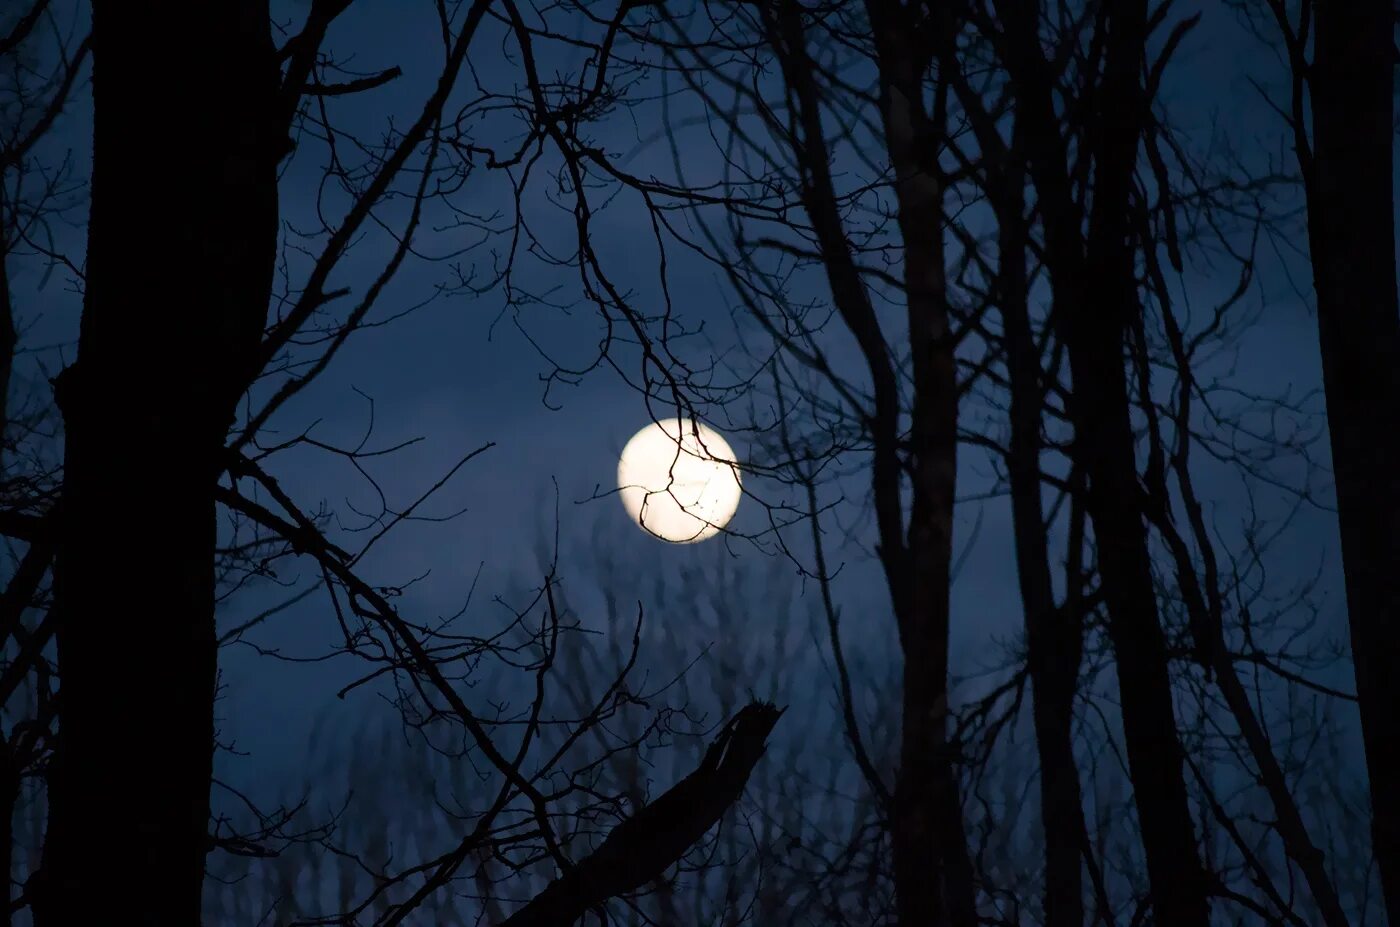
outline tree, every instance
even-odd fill
[[[1183,777],[1165,641],[1157,614],[1146,531],[1139,502],[1126,370],[1103,359],[1123,355],[1127,321],[1137,308],[1130,194],[1148,94],[1140,85],[1148,31],[1145,5],[1129,5],[1063,37],[1054,62],[1077,64],[1076,102],[1094,97],[1104,117],[1062,125],[1052,95],[1065,79],[1040,52],[1040,7],[986,11],[974,3],[929,11],[886,4],[834,4],[813,9],[778,2],[749,10],[725,6],[706,21],[726,23],[721,37],[687,32],[681,16],[665,48],[671,65],[696,71],[689,84],[726,127],[725,158],[734,165],[726,202],[738,203],[731,247],[710,246],[741,301],[776,340],[777,350],[832,395],[805,401],[820,432],[839,420],[839,440],[798,440],[794,461],[853,448],[868,454],[871,508],[902,647],[904,749],[887,806],[901,923],[971,923],[977,915],[977,879],[966,850],[956,742],[948,734],[947,608],[960,399],[1004,349],[1013,364],[1013,479],[1031,656],[1053,801],[1046,804],[1056,848],[1054,894],[1047,903],[1066,924],[1081,919],[1078,858],[1086,843],[1072,810],[1078,795],[1068,726],[1078,670],[1079,575],[1070,576],[1064,612],[1056,608],[1044,566],[1038,435],[1042,397],[1027,325],[1017,319],[1017,270],[1031,241],[1024,229],[1022,158],[1035,185],[1056,305],[1056,336],[1069,348],[1075,462],[1087,485],[1084,509],[1092,520],[1122,688],[1128,749],[1159,917],[1181,923],[1206,923],[1205,892]],[[1004,237],[995,295],[966,304],[949,296],[947,236],[964,227],[943,205],[950,192],[983,177]],[[1003,108],[975,128],[979,151],[961,158],[950,113],[982,106],[963,78],[968,20],[995,49],[1016,101],[1016,146],[996,136]],[[823,273],[835,313],[864,367],[854,378],[837,373],[835,333],[806,321],[807,308],[784,292],[798,267]],[[1094,166],[1092,211],[1069,192],[1077,178],[1062,152],[1081,142]],[[753,203],[784,203],[789,229],[754,234]],[[751,56],[755,74],[774,64],[772,82],[730,76],[728,58],[736,48]],[[983,312],[1000,299],[1007,333],[1003,341],[982,327]],[[789,262],[760,271],[751,253],[756,244]],[[980,338],[989,360],[962,362],[957,349]],[[960,266],[978,264],[971,235],[961,233]],[[737,114],[757,112],[771,152]],[[861,183],[837,171],[854,166],[871,172]],[[860,210],[889,218],[862,228]],[[718,99],[709,82],[734,94],[734,102]],[[865,773],[873,792],[883,790],[877,774]],[[1104,290],[1086,288],[1089,279],[1113,282]]]
[[[276,253],[276,168],[288,145],[279,105],[280,79],[265,6],[224,4],[188,10],[174,21],[177,34],[201,37],[157,51],[172,11],[151,9],[134,16],[98,3],[93,13],[96,116],[93,189],[79,357],[55,386],[66,434],[62,499],[55,523],[54,593],[62,683],[60,732],[50,771],[50,813],[42,878],[33,888],[38,924],[80,923],[119,908],[153,924],[194,923],[198,918],[208,831],[215,680],[214,594],[215,483],[223,467],[224,437],[257,360]],[[94,866],[88,830],[100,818],[128,839],[126,851]],[[152,573],[160,562],[176,579],[158,595],[132,602],[132,578]],[[126,514],[135,499],[148,511],[145,535],[134,539]],[[166,68],[210,75],[207,81],[171,81]],[[173,161],[151,153],[189,145],[192,154]],[[185,209],[185,191],[203,188],[207,200]],[[169,340],[178,332],[183,346],[172,353]]]
[[[1338,691],[1311,679],[1312,588],[1279,575],[1271,545],[1309,495],[1308,436],[1278,431],[1309,412],[1284,398],[1222,408],[1234,372],[1211,351],[1232,346],[1275,179],[1201,168],[1163,88],[1198,19],[1146,4],[793,2],[529,6],[507,0],[427,5],[418,107],[376,136],[378,89],[420,79],[377,59],[355,71],[333,46],[349,0],[315,0],[289,25],[246,3],[125,15],[99,5],[92,40],[63,36],[42,0],[0,23],[0,105],[18,129],[0,132],[0,245],[27,287],[48,266],[83,291],[77,360],[54,381],[62,435],[47,438],[48,390],[6,375],[0,518],[7,583],[0,599],[0,809],[10,806],[14,909],[53,925],[102,919],[112,909],[164,924],[209,921],[573,923],[583,918],[777,924],[1207,924],[1223,916],[1290,927],[1365,919],[1365,880],[1337,862],[1354,845],[1352,800],[1316,791],[1344,772],[1309,759],[1331,740]],[[396,446],[337,442],[294,417],[341,350],[392,315],[376,309],[406,262],[438,257],[458,276],[445,296],[499,295],[524,328],[527,311],[591,302],[600,337],[547,358],[549,388],[607,365],[675,415],[725,417],[750,442],[745,487],[767,524],[725,530],[676,585],[629,575],[648,552],[594,536],[601,603],[568,599],[557,548],[495,627],[470,610],[436,619],[412,578],[380,575],[382,539],[424,528],[488,444],[465,451],[421,491],[378,482]],[[329,755],[304,794],[268,810],[211,772],[219,660],[228,646],[259,647],[259,627],[318,591],[332,636],[321,654],[357,668],[341,697],[384,699],[392,724],[359,756]],[[96,148],[86,262],[43,237],[72,190],[46,162],[51,126],[85,118],[82,76],[94,56]],[[307,505],[282,467],[300,453],[358,474],[372,510]],[[801,652],[739,638],[733,617],[747,608],[787,619],[802,582],[818,642]],[[736,313],[732,344],[687,321],[674,274],[693,279],[712,267]],[[959,564],[978,556],[1004,561],[1010,635],[981,633],[992,606],[959,596]],[[784,751],[757,766],[788,693],[810,688],[827,656],[832,702],[783,721]],[[679,600],[724,643],[702,660],[651,615]],[[629,240],[625,266],[609,266],[602,210],[653,231],[656,262]],[[374,794],[369,770],[416,790],[401,806],[336,810],[340,784]],[[28,374],[22,304],[6,288],[0,360]],[[740,542],[771,557],[754,593],[734,591]],[[459,262],[464,232],[502,245],[487,261]],[[123,836],[121,856],[91,848],[94,816]],[[257,589],[269,600],[236,621],[223,605]],[[1193,311],[1201,281],[1228,292],[1204,317]],[[1260,464],[1280,458],[1302,464],[1302,489]],[[171,21],[202,41],[166,48],[156,36]],[[979,533],[986,513],[1006,529],[991,552]],[[478,684],[498,671],[516,682],[499,699]],[[115,592],[145,609],[137,621],[109,603]],[[747,786],[744,815],[714,830]],[[29,55],[51,28],[52,54]]]
[[[370,546],[414,510],[381,514],[383,528],[353,556],[330,539],[321,520],[283,493],[257,437],[287,401],[313,381],[365,319],[409,252],[426,202],[451,193],[428,185],[465,171],[476,150],[445,168],[444,113],[491,2],[482,0],[455,12],[441,3],[442,71],[409,126],[371,147],[355,172],[335,152],[336,128],[324,121],[326,99],[371,91],[401,75],[398,67],[339,83],[326,79],[340,70],[325,48],[327,33],[351,0],[315,0],[300,30],[277,47],[268,3],[217,2],[193,8],[153,7],[132,15],[104,2],[92,8],[94,152],[85,262],[74,269],[84,297],[76,360],[53,381],[54,399],[63,419],[63,475],[40,519],[12,512],[5,525],[29,544],[28,564],[7,588],[6,623],[21,637],[20,612],[45,603],[33,594],[53,552],[53,595],[46,627],[57,627],[58,728],[46,767],[48,813],[41,868],[27,881],[25,898],[40,925],[102,921],[113,912],[149,924],[198,924],[208,852],[264,853],[258,839],[280,837],[285,816],[253,836],[210,831],[218,636],[214,614],[230,559],[245,574],[270,575],[269,563],[295,554],[316,563],[335,609],[345,604],[362,628],[347,632],[346,650],[372,661],[389,653],[388,672],[411,677],[430,706],[455,718],[503,781],[494,804],[461,846],[478,852],[505,808],[524,800],[550,844],[550,801],[521,770],[540,718],[512,755],[464,701],[446,664],[463,656],[400,614],[355,568]],[[288,251],[280,221],[279,175],[312,126],[324,130],[332,152],[324,175],[351,196],[338,222],[321,228],[321,249],[311,255],[304,284],[286,300],[274,292],[275,268]],[[686,786],[697,798],[688,826],[703,835],[742,789],[777,715],[759,706],[738,715],[711,770]],[[331,308],[351,291],[329,285],[351,243],[401,193],[411,205],[380,270],[344,317],[330,317]],[[651,819],[640,819],[605,843],[608,859],[641,872],[671,864],[670,848]],[[4,153],[9,170],[59,114],[90,45],[57,71],[65,80]],[[450,853],[424,885],[394,907],[388,923],[400,922],[461,863]],[[8,802],[32,745],[21,736],[0,777]],[[46,0],[37,0],[4,41],[7,54],[48,14]],[[548,896],[577,914],[603,897],[556,890]],[[120,838],[120,852],[94,845],[92,825],[102,819]],[[252,535],[245,544],[222,545],[220,515]],[[308,365],[293,360],[299,334],[324,346]],[[535,672],[547,674],[553,640],[541,629],[543,654]],[[171,577],[154,592],[146,588],[158,574]],[[14,332],[7,288],[5,330]],[[567,869],[572,864],[552,846],[552,858]],[[14,347],[6,341],[6,381]],[[596,723],[604,705],[579,723]],[[551,918],[569,918],[556,903]]]
[[[1305,138],[1297,146],[1308,196],[1315,291],[1341,533],[1352,648],[1373,805],[1372,837],[1387,907],[1393,917],[1400,909],[1400,795],[1390,786],[1400,775],[1400,762],[1391,746],[1400,735],[1400,696],[1391,667],[1400,650],[1400,630],[1391,618],[1400,608],[1400,582],[1392,565],[1400,551],[1400,480],[1393,465],[1395,446],[1375,426],[1400,416],[1400,381],[1394,360],[1400,350],[1400,311],[1397,302],[1392,160],[1393,145],[1394,10],[1390,4],[1375,1],[1358,3],[1318,3],[1311,94],[1313,145],[1309,163]]]
[[[742,179],[729,198],[739,205],[748,186],[785,217],[772,248],[819,264],[843,333],[862,359],[858,385],[844,382],[800,334],[779,342],[836,392],[837,406],[869,456],[868,476],[880,558],[901,650],[901,748],[892,789],[867,764],[866,783],[881,799],[892,848],[891,869],[899,924],[975,924],[976,888],[964,832],[957,749],[951,740],[948,682],[949,590],[953,560],[953,506],[957,474],[958,383],[955,350],[959,336],[946,290],[944,226],[947,176],[937,161],[947,135],[948,82],[943,74],[957,26],[955,20],[886,1],[840,7],[830,18],[818,17],[794,2],[780,0],[750,8],[724,6],[719,18],[731,24],[721,45],[743,47],[759,69],[773,63],[777,85],[747,91],[741,80],[722,82],[762,115],[762,128],[779,148],[776,160],[753,151],[766,174]],[[874,126],[862,126],[856,142],[888,168],[899,249],[895,289],[902,315],[891,335],[877,310],[877,296],[845,214],[852,195],[838,186],[827,123],[844,116],[831,110],[825,65],[817,60],[823,38],[849,44],[853,56],[841,66],[869,69],[878,89]],[[774,291],[742,256],[747,246],[739,242],[721,258],[746,303],[757,306]],[[672,19],[684,66],[696,72],[695,82],[726,69],[727,61],[712,62],[704,38],[688,36],[684,21]],[[706,99],[734,143],[757,148],[723,102]],[[928,67],[940,61],[930,99]],[[799,438],[797,461],[813,451]],[[907,370],[896,361],[903,350],[910,352]],[[806,217],[801,226],[793,219],[795,207]]]
[[[1117,661],[1128,756],[1146,851],[1156,917],[1168,923],[1205,925],[1210,917],[1182,769],[1182,751],[1173,710],[1165,643],[1157,611],[1139,493],[1125,367],[1104,359],[1122,357],[1127,329],[1140,307],[1137,293],[1131,212],[1132,185],[1152,89],[1142,86],[1143,72],[1159,73],[1167,57],[1149,67],[1145,59],[1149,27],[1146,2],[1118,4],[1097,18],[1081,92],[1094,95],[1096,113],[1079,134],[1081,163],[1092,163],[1093,207],[1077,203],[1071,190],[1074,179],[1052,97],[1057,75],[1038,46],[1039,3],[1032,11],[997,3],[1004,30],[1000,54],[1024,111],[1028,163],[1045,227],[1046,264],[1054,290],[1056,322],[1067,349],[1073,384],[1069,409],[1075,426],[1074,455],[1086,479],[1086,505],[1097,538],[1098,566]]]
[[[698,182],[690,200],[697,215],[718,203],[730,209],[729,243],[700,220],[698,242],[734,289],[736,301],[774,341],[773,353],[753,352],[783,384],[753,427],[804,431],[770,458],[804,487],[827,461],[861,458],[882,559],[889,549],[882,506],[880,415],[881,383],[898,396],[893,457],[910,485],[907,518],[917,519],[918,407],[924,395],[970,395],[978,383],[1009,402],[1011,440],[1005,447],[951,418],[938,421],[1005,461],[1013,507],[1043,790],[1047,916],[1059,924],[1083,921],[1082,855],[1103,917],[1111,905],[1082,819],[1071,729],[1078,693],[1085,616],[1106,628],[1116,675],[1129,775],[1157,918],[1204,925],[1227,877],[1202,859],[1216,831],[1191,729],[1174,703],[1190,675],[1164,607],[1176,604],[1160,575],[1175,568],[1182,584],[1198,582],[1159,497],[1162,444],[1143,440],[1139,415],[1156,415],[1158,402],[1134,358],[1149,313],[1171,314],[1154,268],[1161,252],[1182,272],[1177,222],[1194,215],[1193,236],[1227,236],[1180,143],[1154,109],[1167,67],[1199,18],[1172,19],[1171,6],[962,4],[945,16],[905,9],[891,39],[870,5],[834,3],[811,8],[719,6],[694,22],[679,13],[661,46],[667,65],[723,127],[724,198]],[[1331,878],[1318,863],[1291,791],[1235,672],[1216,619],[1194,608],[1192,661],[1222,687],[1279,816],[1285,850],[1298,862],[1328,920],[1339,915]],[[942,292],[956,378],[934,384],[919,377],[918,295]],[[1071,501],[1065,595],[1055,602],[1041,494],[1047,484]],[[936,190],[964,205],[962,213],[909,222],[910,193]],[[1040,331],[1023,319],[1029,282],[1043,277],[1052,305]],[[872,793],[883,788],[848,720],[848,741]],[[928,110],[910,127],[888,117],[912,98]],[[908,138],[930,146],[915,168],[897,156]],[[1069,458],[1069,476],[1044,471],[1042,449]],[[1041,429],[1068,418],[1072,440],[1042,439]],[[975,900],[993,889],[984,870],[968,869]],[[690,170],[687,146],[671,138],[678,174]],[[912,875],[896,868],[894,880],[922,899]],[[1169,505],[1191,510],[1200,503],[1184,489]],[[1191,527],[1197,547],[1211,539],[1199,518]],[[959,773],[975,776],[982,767],[960,755]],[[817,305],[828,293],[834,314],[830,327]],[[973,233],[985,217],[995,223],[995,237]],[[694,115],[677,103],[676,134]],[[1242,287],[1248,291],[1253,259],[1242,258]],[[957,244],[928,245],[936,227]],[[897,612],[899,583],[885,566]],[[961,840],[949,834],[930,860]],[[981,253],[985,238],[995,239],[994,259]],[[769,221],[775,203],[788,223]],[[1162,366],[1196,362],[1173,355]],[[1036,198],[1026,210],[1027,180]],[[1188,369],[1179,382],[1196,389]]]
[[[21,831],[34,806],[34,786],[46,763],[56,705],[45,651],[50,648],[56,622],[50,612],[49,567],[54,553],[47,514],[57,490],[57,465],[43,447],[52,419],[46,399],[15,374],[23,321],[15,302],[9,268],[28,257],[48,257],[46,245],[54,225],[62,225],[69,211],[82,203],[82,186],[68,163],[45,165],[35,151],[82,82],[90,49],[87,42],[58,43],[67,53],[52,60],[35,50],[61,30],[44,16],[47,4],[40,3],[0,18],[0,60],[10,64],[0,78],[0,264],[0,533],[6,537],[15,566],[0,596],[0,712],[5,728],[0,737],[0,867],[5,879],[3,924],[12,922],[13,872],[17,865],[30,865]]]
[[[1389,784],[1400,778],[1400,762],[1391,746],[1400,734],[1400,694],[1389,670],[1400,651],[1400,630],[1391,618],[1400,608],[1400,580],[1392,566],[1400,554],[1400,479],[1391,463],[1396,451],[1389,432],[1376,426],[1400,416],[1400,379],[1393,360],[1400,348],[1400,304],[1397,300],[1393,173],[1395,39],[1396,10],[1385,0],[1303,3],[1295,12],[1280,0],[1245,7],[1273,21],[1290,80],[1288,98],[1277,108],[1287,122],[1306,197],[1309,245],[1331,446],[1354,667],[1372,803],[1372,841],[1387,909],[1393,918],[1400,909],[1400,796]]]

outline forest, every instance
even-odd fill
[[[0,868],[8,878],[0,925],[657,927],[1383,927],[1400,919],[1400,327],[1394,215],[1398,8],[1393,0],[199,0],[0,0]],[[621,443],[639,427],[672,419],[724,435],[743,491],[735,513],[681,544],[641,531],[619,504]]]

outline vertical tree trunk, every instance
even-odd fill
[[[1009,146],[979,93],[959,69],[947,69],[984,159],[985,189],[996,216],[998,231],[995,301],[1001,314],[1009,391],[1010,438],[1006,456],[1018,579],[1027,636],[1027,667],[1033,690],[1032,711],[1039,763],[1045,880],[1043,911],[1045,927],[1083,927],[1083,865],[1090,848],[1083,812],[1081,783],[1073,752],[1073,709],[1083,648],[1082,566],[1083,515],[1082,498],[1072,500],[1067,592],[1064,608],[1055,604],[1042,495],[1041,432],[1045,400],[1041,361],[1030,318],[1027,252],[1031,237],[1026,207],[1025,119],[1014,118]]]
[[[14,845],[13,821],[20,788],[20,781],[14,770],[9,743],[0,742],[0,747],[5,754],[0,760],[0,877],[4,885],[3,909],[0,913],[0,925],[7,927],[13,922],[11,909]]]
[[[1310,163],[1301,149],[1308,200],[1311,251],[1354,665],[1372,800],[1372,834],[1386,905],[1393,922],[1400,917],[1400,701],[1393,666],[1400,652],[1400,478],[1394,429],[1400,417],[1400,316],[1397,301],[1392,163],[1393,141],[1394,8],[1391,0],[1318,0],[1316,11],[1315,54],[1311,83],[1314,146]]]
[[[794,107],[792,146],[802,174],[802,199],[820,249],[833,300],[871,374],[873,402],[867,423],[872,442],[872,485],[880,557],[891,596],[904,661],[900,764],[889,814],[897,911],[901,927],[976,927],[975,886],[963,828],[957,769],[948,736],[947,686],[949,606],[958,404],[955,362],[944,288],[943,191],[936,161],[942,123],[926,111],[921,91],[931,49],[917,46],[907,9],[886,0],[871,0],[866,7],[876,39],[886,146],[896,176],[897,219],[901,232],[914,396],[908,439],[908,463],[901,462],[900,396],[893,359],[845,232],[823,129],[817,71],[807,52],[801,6],[789,0],[763,6],[766,29]],[[905,471],[912,482],[908,517],[903,510],[902,489]]]
[[[1041,369],[1027,307],[1026,247],[1030,236],[1024,216],[1023,173],[1013,168],[1004,182],[1004,196],[998,204],[999,247],[998,298],[1003,319],[1010,393],[1010,436],[1007,462],[1018,578],[1027,633],[1028,668],[1033,690],[1032,712],[1040,767],[1040,791],[1045,867],[1044,924],[1048,927],[1083,927],[1082,856],[1088,845],[1079,774],[1073,752],[1073,707],[1082,655],[1081,616],[1071,607],[1061,610],[1055,604],[1041,494],[1041,430],[1044,394],[1040,384]],[[1070,576],[1069,586],[1078,582],[1078,577]]]
[[[16,330],[7,264],[10,244],[0,239],[0,463],[2,463],[6,452],[6,444],[9,421],[9,393],[15,352],[18,345],[18,334]],[[4,214],[7,206],[3,185],[0,185],[0,215]]]
[[[226,432],[265,321],[277,234],[275,99],[278,80],[266,3],[206,0],[197,4],[134,5],[94,2],[94,169],[83,311],[77,360],[54,384],[65,425],[65,465],[54,576],[60,679],[59,731],[49,775],[49,816],[41,874],[34,887],[36,923],[46,927],[119,922],[187,927],[198,923],[208,834],[216,660],[214,624],[215,487]]]
[[[906,542],[908,568],[903,606],[895,599],[903,657],[903,700],[900,761],[892,809],[893,863],[900,927],[946,923],[956,927],[976,927],[975,885],[965,837],[956,759],[948,739],[948,651],[953,518],[957,462],[958,384],[946,292],[944,231],[944,184],[937,158],[945,133],[947,81],[939,80],[930,113],[925,98],[928,64],[942,54],[952,55],[951,23],[946,18],[922,31],[899,3],[871,0],[866,4],[878,60],[882,124],[893,173],[908,324],[913,395],[908,438],[911,493]],[[899,487],[884,488],[898,498]]]
[[[1088,481],[1086,504],[1093,525],[1100,573],[1117,667],[1127,759],[1141,826],[1156,922],[1177,927],[1207,927],[1209,906],[1182,769],[1184,756],[1176,726],[1166,650],[1153,584],[1138,481],[1124,358],[1124,336],[1129,313],[1140,312],[1130,231],[1132,182],[1145,107],[1141,79],[1146,40],[1144,0],[1123,0],[1106,7],[1105,71],[1097,89],[1096,119],[1088,140],[1094,156],[1093,206],[1086,242],[1070,188],[1071,178],[1052,98],[1054,78],[1039,46],[1038,19],[1010,2],[997,2],[1005,25],[1005,63],[1012,75],[1027,133],[1027,148],[1046,233],[1046,262],[1054,288],[1055,309],[1068,350],[1073,388],[1070,411],[1075,427],[1075,456]]]

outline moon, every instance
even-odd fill
[[[690,420],[669,419],[643,427],[626,443],[618,465],[618,483],[621,500],[630,517],[645,531],[667,542],[693,543],[715,536],[732,518],[740,501],[741,487],[736,457],[727,442],[713,429]]]

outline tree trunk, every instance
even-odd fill
[[[11,924],[13,915],[11,910],[12,894],[13,861],[15,846],[13,823],[20,787],[20,780],[13,770],[13,760],[10,754],[10,744],[0,742],[0,747],[6,754],[0,758],[0,810],[0,841],[0,872],[5,890],[3,911],[0,911],[0,925],[7,927]]]
[[[0,464],[6,456],[9,425],[9,393],[15,352],[18,346],[18,334],[16,328],[7,266],[10,243],[0,239]],[[4,186],[0,183],[0,215],[4,214],[7,208]]]
[[[1311,84],[1314,147],[1311,166],[1302,150],[1321,353],[1336,489],[1352,649],[1372,801],[1372,838],[1387,908],[1393,921],[1400,918],[1400,753],[1400,691],[1393,669],[1400,648],[1400,471],[1396,465],[1395,423],[1400,417],[1400,317],[1397,301],[1392,163],[1393,137],[1394,9],[1390,0],[1323,0],[1316,4],[1315,56]]]
[[[1087,242],[1083,237],[1082,216],[1071,195],[1071,177],[1052,97],[1054,78],[1039,46],[1038,19],[1012,3],[998,1],[1006,31],[1004,59],[1013,79],[1027,132],[1027,148],[1046,233],[1046,263],[1054,288],[1055,310],[1068,351],[1073,387],[1070,410],[1075,429],[1074,455],[1088,482],[1086,505],[1093,525],[1110,637],[1116,657],[1127,758],[1140,823],[1156,922],[1177,927],[1207,927],[1209,906],[1182,769],[1184,756],[1176,726],[1164,636],[1160,624],[1141,505],[1124,361],[1124,336],[1129,314],[1140,311],[1130,237],[1132,181],[1145,107],[1141,79],[1145,49],[1145,1],[1123,0],[1106,8],[1105,71],[1097,90],[1097,117],[1089,138],[1096,164]]]
[[[274,103],[278,80],[266,3],[208,0],[197,4],[128,5],[94,2],[94,166],[83,311],[77,359],[54,384],[65,427],[65,466],[54,573],[60,679],[59,730],[49,776],[49,816],[41,873],[33,886],[36,923],[48,927],[114,922],[187,927],[198,923],[208,834],[216,662],[214,619],[215,490],[224,439],[266,318],[277,235],[276,164],[279,152]]]
[[[944,289],[943,192],[936,161],[940,126],[925,110],[920,90],[927,50],[909,46],[917,31],[908,27],[908,9],[880,0],[867,4],[877,45],[885,142],[895,174],[914,386],[907,466],[901,460],[899,387],[892,356],[845,232],[823,128],[816,66],[808,56],[801,5],[787,0],[763,6],[767,36],[780,65],[794,109],[793,153],[801,166],[803,203],[817,240],[833,300],[871,374],[873,403],[867,420],[872,446],[871,476],[878,535],[877,547],[891,596],[904,660],[900,763],[889,815],[897,912],[902,927],[976,927],[975,888],[963,829],[957,770],[947,731],[948,626],[958,403],[956,372]],[[902,489],[906,468],[912,483],[908,517],[903,510]]]
[[[928,53],[952,55],[950,23],[945,19],[921,34],[935,48],[921,47],[916,21],[897,2],[870,0],[866,4],[878,61],[882,124],[893,173],[908,326],[913,397],[908,438],[911,490],[907,532],[907,591],[894,593],[903,659],[903,698],[900,759],[891,814],[895,894],[901,927],[947,923],[953,927],[976,927],[975,884],[964,831],[955,747],[948,739],[948,651],[953,518],[957,462],[958,383],[946,293],[944,231],[944,184],[937,157],[945,135],[947,81],[938,82],[931,113],[924,102]],[[899,486],[876,486],[875,491],[899,498]]]
[[[1079,774],[1073,751],[1073,707],[1082,655],[1081,615],[1073,606],[1079,576],[1069,576],[1066,609],[1055,605],[1041,493],[1041,430],[1044,394],[1040,384],[1041,368],[1027,307],[1026,249],[1030,234],[1024,216],[1023,173],[1014,169],[1004,183],[1005,196],[998,205],[999,246],[998,299],[1003,319],[1010,393],[1010,437],[1007,461],[1018,578],[1027,633],[1028,669],[1033,689],[1032,711],[1040,768],[1040,790],[1045,866],[1044,922],[1047,927],[1083,927],[1082,857],[1088,845]]]

